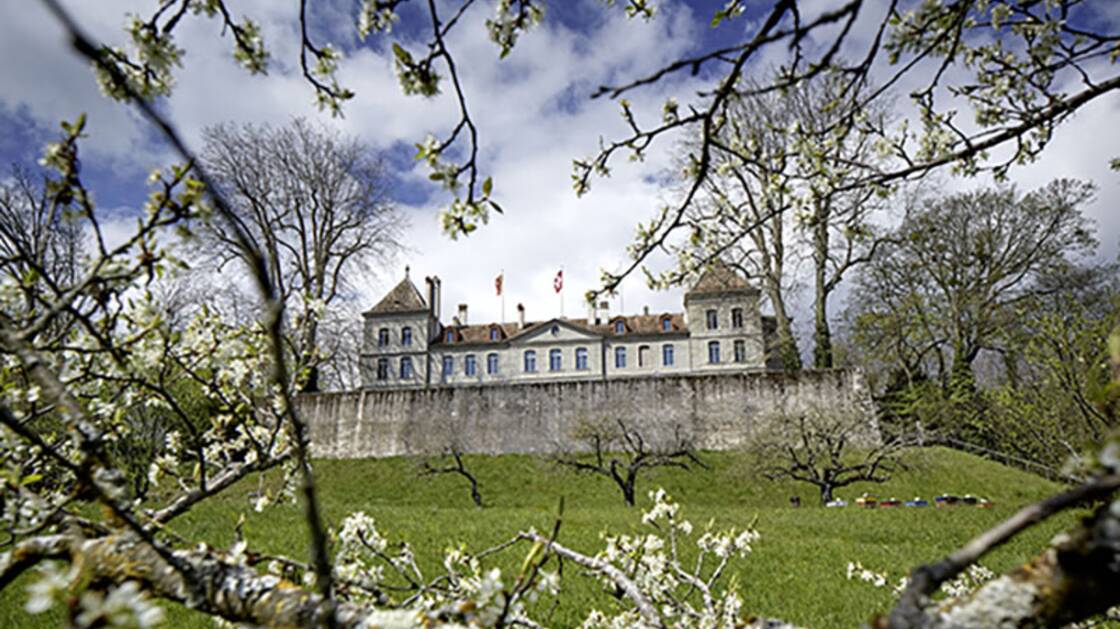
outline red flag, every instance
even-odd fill
[[[501,297],[503,284],[504,274],[500,274],[495,278],[496,295]]]
[[[553,284],[554,290],[557,294],[562,290],[563,286],[563,270],[559,270],[555,278]]]

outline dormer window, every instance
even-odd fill
[[[625,324],[623,320],[619,320],[614,323],[614,332],[617,334],[623,334],[625,331]]]
[[[661,329],[664,331],[672,331],[672,323],[670,317],[666,316],[661,321]]]
[[[448,330],[446,331],[445,340],[449,343],[454,342],[454,331],[452,330]]]
[[[490,341],[496,341],[500,339],[500,333],[498,328],[495,327],[490,329],[489,336]]]

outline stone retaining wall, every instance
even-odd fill
[[[453,444],[464,452],[496,454],[552,452],[586,446],[577,436],[582,426],[620,419],[654,445],[678,432],[690,437],[699,449],[731,449],[739,446],[768,421],[810,407],[864,414],[868,421],[868,439],[878,439],[872,418],[870,397],[858,371],[836,369],[790,374],[771,372],[620,379],[578,382],[538,382],[500,386],[467,386],[386,391],[362,391],[301,395],[296,408],[310,427],[313,455],[328,458],[358,458],[437,453]]]

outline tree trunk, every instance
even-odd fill
[[[802,365],[799,350],[792,329],[791,321],[786,311],[780,287],[775,286],[775,281],[768,277],[765,283],[767,296],[770,300],[774,310],[776,325],[777,349],[778,355],[782,362],[783,369],[790,372],[800,371]]]
[[[821,497],[821,504],[825,505],[833,500],[833,487],[831,483],[824,483],[819,486]]]
[[[624,500],[627,506],[633,507],[635,504],[635,494],[637,470],[632,467],[628,472],[625,479],[616,476],[624,495]]]
[[[976,392],[975,378],[971,365],[975,357],[976,351],[965,349],[963,342],[955,341],[953,347],[953,353],[947,385],[947,392],[950,398],[957,401],[966,401],[972,399]]]
[[[827,284],[827,265],[829,253],[829,220],[830,208],[827,201],[817,201],[814,218],[813,239],[814,287],[815,291],[814,308],[814,367],[818,369],[833,368],[833,353],[830,328],[827,317],[827,302],[829,291]]]
[[[308,314],[309,320],[305,321],[302,343],[300,350],[300,363],[297,367],[308,367],[307,376],[299,390],[304,393],[315,393],[320,391],[320,374],[319,359],[317,355],[317,335],[318,321],[314,319],[315,315]]]

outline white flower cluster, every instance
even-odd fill
[[[359,14],[358,23],[359,35],[364,39],[371,33],[391,32],[393,25],[399,21],[399,16],[393,8],[380,6],[381,3],[376,0],[363,0]]]
[[[73,626],[77,628],[94,627],[126,627],[140,629],[157,626],[163,619],[163,610],[144,596],[137,581],[128,581],[121,585],[112,587],[106,592],[95,590],[86,590],[77,598],[76,607],[71,592],[72,584],[79,580],[79,566],[73,566],[68,572],[64,572],[57,562],[49,562],[39,565],[39,579],[28,587],[29,596],[24,609],[33,615],[47,611],[59,603],[75,607]]]
[[[881,588],[890,586],[896,595],[900,595],[905,589],[909,583],[908,577],[902,577],[892,585],[891,580],[888,574],[884,572],[877,572],[867,569],[859,562],[848,562],[847,567],[846,576],[847,580],[858,580],[868,583],[877,588]]]
[[[941,585],[940,592],[945,596],[947,601],[954,601],[969,595],[975,591],[983,584],[995,578],[995,574],[980,564],[973,564],[955,578]],[[908,577],[901,577],[895,582],[887,572],[877,572],[864,567],[859,561],[847,563],[846,580],[858,580],[869,584],[877,588],[890,587],[893,593],[897,596],[901,595],[909,585]]]
[[[723,588],[720,581],[730,560],[744,557],[752,551],[752,546],[760,537],[754,529],[714,531],[708,527],[694,542],[699,553],[689,569],[684,566],[678,552],[678,542],[694,533],[690,521],[678,519],[679,507],[662,488],[648,494],[655,504],[642,516],[642,522],[657,531],[651,534],[606,536],[605,549],[596,556],[622,571],[659,610],[667,624],[682,627],[729,627],[739,625],[742,600],[733,586]],[[643,621],[636,610],[627,610],[611,616],[599,610],[592,610],[581,625],[587,629],[643,626]],[[610,578],[604,574],[599,577],[610,584]]]

